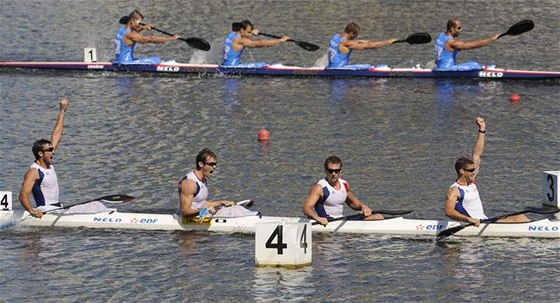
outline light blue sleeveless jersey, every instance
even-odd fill
[[[445,44],[448,40],[453,39],[452,35],[445,35],[445,33],[440,33],[436,39],[434,46],[435,58],[436,56],[435,62],[436,66],[435,70],[454,71],[465,71],[478,70],[483,68],[479,63],[472,61],[459,64],[456,64],[456,57],[459,50],[454,50],[452,53],[445,48]]]
[[[134,59],[134,51],[135,43],[129,46],[125,43],[123,39],[126,34],[131,31],[123,26],[118,31],[116,35],[114,40],[116,45],[115,59],[112,63],[121,64],[157,64],[161,63],[161,59],[157,56],[145,58]]]
[[[458,51],[457,49],[452,52],[448,51],[445,47],[445,44],[448,40],[453,39],[452,35],[445,35],[445,33],[440,33],[436,39],[434,46],[434,50],[436,58],[435,61],[437,69],[444,69],[453,67],[455,65],[455,61]]]
[[[240,63],[240,58],[243,51],[243,48],[241,51],[237,52],[234,50],[233,45],[233,41],[241,36],[240,35],[240,34],[236,32],[231,32],[226,38],[224,44],[222,65],[226,66],[230,66],[237,65]]]
[[[329,43],[328,56],[329,63],[328,67],[342,67],[348,64],[349,60],[352,50],[345,54],[340,53],[339,48],[339,44],[345,41],[347,38],[342,38],[339,34],[335,34],[331,39]]]

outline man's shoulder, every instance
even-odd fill
[[[32,165],[25,171],[24,178],[31,178],[38,179],[39,177],[39,169],[36,167]]]
[[[236,43],[242,45],[255,41],[249,38],[238,36],[240,37],[236,37],[233,41],[233,43]]]

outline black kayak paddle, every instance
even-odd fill
[[[516,36],[531,30],[534,28],[534,22],[531,20],[523,20],[519,22],[518,22],[510,27],[507,32],[501,34],[497,37],[500,38],[506,35]]]
[[[286,41],[293,42],[300,47],[308,51],[315,51],[319,49],[320,47],[314,44],[308,43],[309,42],[298,41],[291,39],[289,39]],[[279,36],[270,34],[262,33],[259,32],[259,35],[265,36],[273,38],[280,39],[281,37]]]
[[[428,33],[421,32],[423,33],[416,33],[409,35],[406,39],[398,40],[394,43],[406,42],[410,44],[423,44],[431,42],[432,38]]]
[[[193,37],[190,37],[186,38],[179,38],[179,40],[181,40],[185,42],[191,47],[201,50],[205,51],[209,51],[211,47],[209,43],[205,40],[200,38]],[[154,30],[161,33],[169,36],[173,36],[174,34],[169,33],[163,30],[156,28],[152,26],[152,30]],[[124,16],[120,18],[119,23],[122,24],[127,24],[130,19],[128,16]],[[145,25],[144,23],[140,23],[141,25]]]

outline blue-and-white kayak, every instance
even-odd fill
[[[204,218],[202,222],[197,218],[186,220],[171,214],[126,213],[117,211],[104,213],[88,214],[57,214],[49,213],[38,219],[31,216],[27,212],[17,211],[0,211],[0,229],[18,226],[67,227],[79,227],[113,229],[154,230],[177,231],[193,231],[198,230],[215,232],[238,233],[254,234],[258,223],[309,222],[307,218],[262,216],[251,216],[228,218]],[[427,236],[434,237],[441,231],[460,224],[459,222],[443,220],[406,219],[402,217],[375,221],[353,221],[343,220],[330,222],[327,226],[313,225],[312,232],[340,233]],[[543,238],[560,238],[560,221],[553,216],[544,219],[526,223],[484,223],[477,227],[468,227],[455,234],[456,236],[473,237],[520,237]]]
[[[485,67],[481,70],[465,71],[438,71],[430,69],[416,68],[392,68],[385,66],[358,70],[354,69],[326,69],[322,67],[305,67],[287,66],[276,64],[258,68],[242,67],[226,67],[214,64],[186,64],[171,62],[156,64],[114,64],[110,62],[95,62],[91,63],[81,62],[0,62],[0,69],[25,68],[30,69],[65,70],[124,72],[143,72],[177,74],[190,74],[213,75],[217,74],[232,75],[280,76],[329,77],[368,77],[391,78],[464,78],[487,79],[560,79],[560,71],[533,71],[500,69],[493,67]]]

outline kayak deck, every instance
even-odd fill
[[[204,218],[201,222],[198,218],[187,220],[168,214],[127,213],[115,211],[108,213],[86,214],[46,214],[40,219],[32,217],[27,213],[17,212],[0,212],[0,229],[16,225],[54,227],[79,227],[113,229],[150,230],[181,231],[193,231],[198,230],[216,232],[254,234],[257,224],[264,223],[300,222],[309,222],[307,218],[289,217],[253,216],[226,218]],[[376,234],[426,236],[436,236],[439,231],[461,224],[455,221],[437,220],[405,219],[401,217],[376,221],[344,220],[330,222],[327,226],[313,225],[313,232],[335,233]],[[550,218],[524,223],[485,223],[478,227],[468,227],[457,233],[456,236],[474,237],[478,236],[507,237],[560,238],[560,221],[551,216]]]
[[[110,62],[94,62],[90,63],[80,62],[0,62],[0,69],[33,69],[56,70],[97,71],[120,72],[140,72],[164,74],[231,75],[266,76],[332,77],[363,77],[386,78],[464,78],[487,79],[560,79],[560,72],[552,71],[537,71],[500,69],[493,67],[485,67],[481,70],[465,71],[442,71],[420,68],[392,68],[385,66],[373,67],[366,69],[326,69],[322,67],[308,67],[286,66],[278,64],[255,68],[251,67],[227,67],[214,64],[189,64],[177,63],[145,64],[114,64]]]

